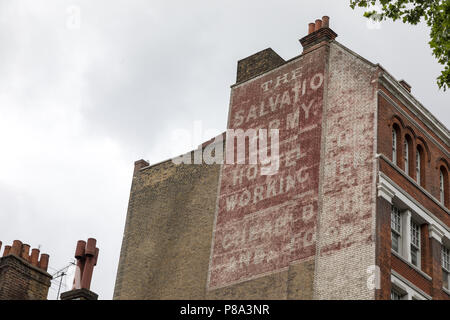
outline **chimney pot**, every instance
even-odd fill
[[[93,256],[95,255],[96,243],[96,239],[92,238],[89,238],[87,242],[85,254],[88,256]]]
[[[47,271],[49,259],[49,255],[47,254],[41,254],[41,257],[39,263],[39,268],[45,271]]]
[[[315,31],[317,31],[321,29],[322,27],[322,20],[318,19],[315,21]]]
[[[75,255],[76,260],[77,259],[82,259],[85,254],[86,242],[82,240],[79,240],[77,243]]]
[[[30,261],[32,265],[38,267],[39,263],[39,256],[40,250],[35,248],[36,249],[32,249],[31,254]]]
[[[315,23],[309,23],[308,35],[309,34],[310,34],[314,32],[315,30]]]
[[[4,249],[3,257],[8,256],[6,255],[10,254],[11,246],[7,245],[6,245]]]
[[[21,257],[27,261],[30,261],[29,251],[30,249],[30,245],[26,244],[23,244],[22,248]]]
[[[329,22],[330,18],[327,16],[323,16],[322,19],[323,24],[322,25],[323,28],[329,28]]]
[[[95,251],[94,262],[94,266],[98,265],[97,264],[98,257],[99,253],[99,248],[96,248]]]
[[[18,240],[14,240],[11,249],[10,254],[16,255],[16,256],[20,257],[22,252],[22,242]]]

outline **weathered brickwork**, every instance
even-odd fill
[[[321,201],[320,207],[314,293],[316,299],[374,299],[374,290],[367,287],[367,269],[375,264],[375,240],[374,236],[375,208],[375,170],[374,163],[376,92],[373,81],[377,76],[376,67],[356,56],[336,43],[331,43],[328,67],[327,87],[325,101],[325,121],[323,128],[322,172],[320,197]]]
[[[51,275],[37,267],[33,266],[28,261],[11,254],[0,258],[0,300],[46,300],[51,282]]]
[[[407,279],[412,283],[418,288],[422,290],[427,294],[431,295],[431,285],[432,285],[431,281],[417,271],[398,257],[392,254],[391,263],[392,269]]]
[[[240,83],[262,74],[271,70],[285,63],[284,59],[283,59],[274,51],[270,47],[257,53],[239,61],[238,62],[236,83]]]
[[[329,19],[325,16],[323,22],[310,23],[310,34],[300,40],[305,49],[300,56],[285,61],[269,48],[238,62],[237,84],[232,87],[227,129],[279,129],[280,161],[277,173],[263,176],[260,164],[175,165],[170,160],[150,167],[145,161],[136,161],[114,295],[114,299],[390,299],[393,277],[398,274],[425,298],[450,299],[442,286],[441,243],[436,240],[441,232],[430,228],[425,218],[420,218],[420,270],[391,251],[391,203],[399,201],[389,187],[381,185],[382,180],[393,184],[446,233],[450,228],[449,194],[446,190],[444,204],[440,203],[439,170],[443,168],[449,172],[449,131],[424,109],[413,111],[409,104],[419,104],[410,94],[410,87],[391,79],[383,68],[367,61],[335,41],[336,34],[328,27]],[[410,139],[410,178],[404,172],[403,139]],[[392,128],[398,129],[397,162],[392,164]],[[417,148],[422,151],[420,185],[416,183],[415,157]]]
[[[209,288],[213,289],[244,281],[273,272],[278,272],[287,269],[291,263],[312,258],[315,253],[315,233],[317,214],[318,180],[319,172],[320,137],[322,117],[322,103],[324,76],[325,48],[312,54],[302,56],[275,70],[241,85],[233,87],[228,129],[279,129],[279,167],[273,175],[262,175],[261,165],[224,164],[221,171],[221,182],[214,235],[213,252],[210,268]]]
[[[385,199],[379,196],[377,199],[376,226],[376,264],[380,269],[380,286],[376,290],[376,294],[375,298],[378,300],[386,300],[390,299],[391,283],[391,210],[391,204]]]
[[[128,212],[114,296],[115,299],[204,299],[209,262],[212,231],[220,165],[174,165],[170,160],[155,166],[136,170],[133,179]]]

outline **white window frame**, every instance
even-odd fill
[[[402,215],[399,209],[395,205],[391,205],[391,239],[393,235],[397,236],[397,245],[398,249],[397,251],[392,248],[394,251],[401,255],[402,251]],[[393,240],[392,238],[391,241],[391,245],[392,247]]]
[[[441,261],[443,272],[443,286],[446,290],[450,290],[450,248],[449,248],[442,244],[441,249]],[[444,286],[445,281],[444,277],[447,277],[447,287]]]
[[[407,139],[405,136],[404,143],[404,166],[405,166],[404,170],[407,175],[409,175],[409,144]]]
[[[410,237],[411,235],[410,244],[410,248],[411,252],[410,255],[411,257],[410,262],[418,268],[421,269],[421,225],[413,220],[414,219],[411,219],[410,224]],[[413,255],[413,251],[415,251],[416,255],[417,264],[414,264],[412,259]]]
[[[418,147],[416,150],[416,180],[419,185],[421,185],[421,153]]]
[[[445,204],[445,194],[444,181],[444,177],[443,170],[441,169],[439,170],[440,174],[440,201],[444,206]]]
[[[392,130],[392,155],[393,163],[396,164],[397,164],[397,132],[394,127]]]
[[[390,296],[390,299],[393,300],[407,300],[404,298],[407,298],[407,293],[392,285]],[[399,297],[396,299],[394,299],[395,296]]]
[[[403,294],[403,300],[430,300],[433,298],[427,294],[399,274],[395,270],[391,270],[391,292],[393,288],[397,293]]]
[[[422,225],[413,219],[410,209],[401,211],[395,204],[391,204],[391,249],[402,258],[419,270],[421,270],[421,238],[420,227]],[[394,237],[396,235],[398,243],[398,251],[395,250],[393,245]],[[416,264],[413,263],[413,249],[416,254]]]

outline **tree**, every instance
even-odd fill
[[[356,0],[350,0],[350,4],[351,8],[359,7],[368,8],[363,16],[380,21],[387,19],[391,19],[395,21],[400,18],[404,23],[409,23],[416,26],[423,18],[429,27],[431,28],[429,44],[435,57],[444,67],[440,75],[437,79],[437,83],[440,89],[446,90],[450,84],[450,67],[449,63],[450,51],[450,0]],[[372,9],[374,5],[379,5],[381,12]]]

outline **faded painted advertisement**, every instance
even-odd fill
[[[315,239],[318,202],[319,169],[323,92],[325,84],[323,54],[319,52],[310,58],[301,57],[269,73],[232,88],[228,129],[269,129],[279,129],[279,159],[278,170],[273,174],[261,174],[262,164],[223,164],[221,174],[220,190],[218,194],[216,218],[209,271],[208,288],[213,289],[222,287],[286,269],[291,263],[310,258],[315,255]]]

